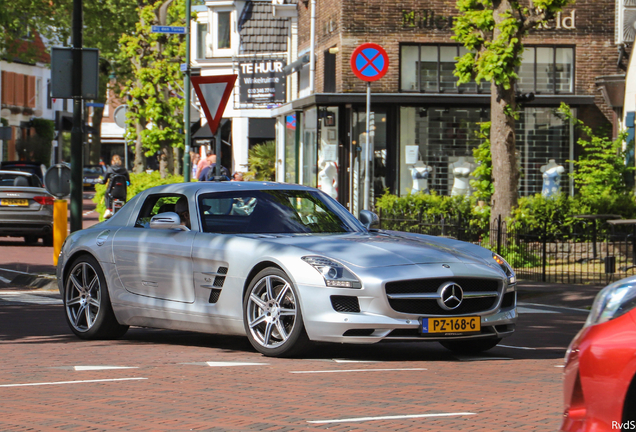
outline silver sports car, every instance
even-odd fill
[[[316,189],[297,185],[256,182],[209,182],[158,186],[138,194],[108,221],[70,235],[63,246],[57,268],[58,285],[63,298],[67,321],[75,335],[87,339],[122,337],[130,325],[240,335],[246,335],[256,350],[269,356],[295,356],[312,341],[347,343],[374,343],[382,341],[436,341],[456,352],[479,352],[493,347],[504,337],[513,333],[517,316],[514,272],[502,258],[481,247],[452,239],[373,229],[378,217],[367,211],[361,212],[360,222],[330,196]]]

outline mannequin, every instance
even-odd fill
[[[560,191],[560,177],[565,171],[564,167],[556,163],[555,159],[550,159],[547,164],[542,166],[540,170],[543,174],[543,178],[542,197],[549,197],[557,195]]]
[[[428,185],[429,178],[432,178],[434,172],[432,167],[425,164],[419,159],[411,168],[411,173],[413,181],[412,193],[423,192],[421,193],[430,194],[429,183]]]
[[[457,161],[449,165],[449,171],[453,174],[454,180],[451,192],[451,196],[469,196],[471,192],[470,189],[469,178],[475,166],[463,156],[460,156]]]
[[[322,170],[318,173],[318,177],[320,189],[324,192],[331,196],[332,198],[337,199],[338,195],[337,186],[338,188],[337,177],[337,167],[335,162],[326,162]]]

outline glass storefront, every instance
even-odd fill
[[[338,200],[338,188],[339,168],[340,164],[338,158],[339,152],[338,129],[339,109],[337,107],[320,108],[320,117],[319,124],[320,128],[318,154],[318,188],[322,190],[333,198]]]
[[[404,195],[410,193],[435,191],[439,195],[471,195],[473,191],[469,184],[472,173],[477,166],[473,157],[473,150],[481,143],[478,137],[479,123],[490,120],[490,111],[484,108],[435,108],[401,107],[399,137],[400,145],[399,180],[399,194]],[[517,146],[522,175],[520,181],[520,194],[524,196],[541,192],[543,181],[541,167],[553,159],[569,172],[570,168],[566,162],[570,157],[572,145],[570,125],[555,114],[553,108],[525,108],[517,124]]]
[[[284,181],[288,183],[296,183],[298,179],[297,174],[297,153],[296,138],[297,114],[293,113],[285,116],[285,168]]]
[[[299,183],[306,186],[317,187],[317,144],[316,140],[317,134],[317,108],[312,108],[304,111],[302,117],[302,124],[300,148],[300,152],[299,156],[300,164]]]

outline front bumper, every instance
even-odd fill
[[[499,273],[479,266],[459,264],[453,264],[451,269],[445,269],[438,265],[425,265],[396,267],[373,270],[374,277],[362,278],[363,288],[359,289],[327,288],[329,287],[298,284],[303,310],[303,317],[308,337],[314,341],[362,344],[377,343],[383,341],[434,341],[485,338],[502,338],[513,334],[517,318],[515,285],[508,286]],[[496,306],[486,311],[457,315],[444,315],[445,318],[457,316],[479,316],[481,321],[481,332],[458,335],[433,335],[420,333],[421,319],[441,316],[397,312],[392,308],[385,290],[386,283],[392,281],[437,277],[463,277],[472,276],[484,278],[497,278],[501,280],[499,299]],[[333,297],[340,299],[352,299],[353,307],[348,308],[334,302]],[[502,307],[502,297],[505,292],[512,293],[514,300]]]

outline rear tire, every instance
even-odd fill
[[[499,338],[493,339],[479,339],[457,340],[441,341],[440,344],[449,350],[457,354],[478,354],[494,348],[503,339]]]
[[[53,233],[45,235],[42,239],[43,241],[43,245],[48,247],[53,246]]]
[[[304,351],[309,345],[309,340],[305,330],[298,294],[295,288],[285,273],[277,268],[270,267],[259,272],[250,283],[244,296],[243,309],[244,324],[246,333],[250,342],[255,349],[266,356],[279,357],[289,357],[297,355]]]
[[[25,243],[28,244],[34,244],[38,243],[38,237],[33,235],[27,235],[29,236],[24,236]]]
[[[77,258],[72,264],[64,282],[64,305],[66,320],[73,333],[80,338],[89,340],[98,339],[115,339],[124,335],[129,327],[118,323],[115,317],[110,300],[106,281],[102,270],[96,259],[89,255],[85,255]]]

